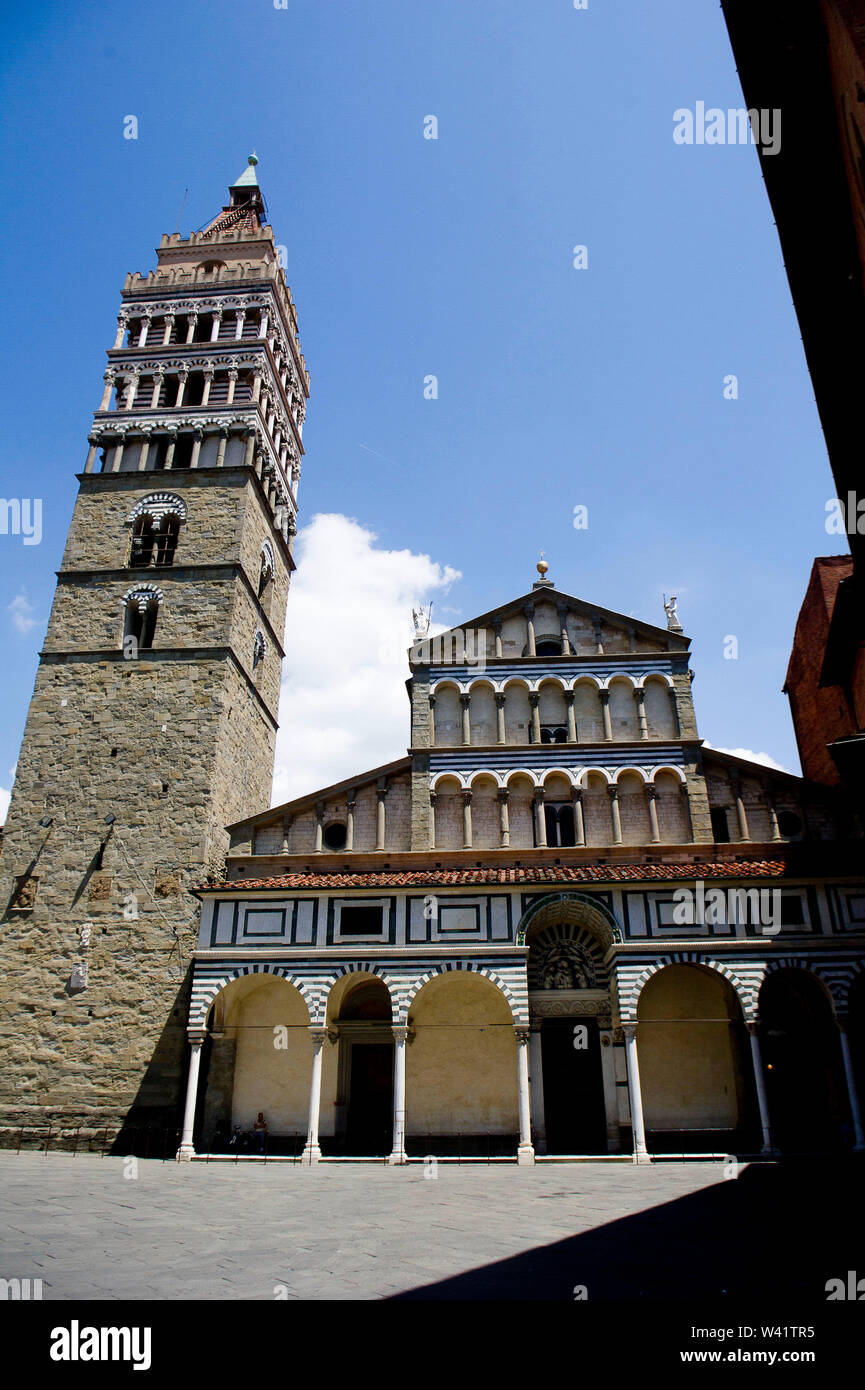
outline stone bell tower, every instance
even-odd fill
[[[228,840],[222,827],[268,805],[272,780],[286,602],[291,574],[308,375],[298,340],[296,313],[260,192],[253,155],[219,215],[200,232],[162,236],[154,272],[129,275],[66,545],[22,744],[0,862],[0,1141],[23,1125],[117,1132],[125,1125],[174,1124],[183,1067],[187,981],[198,907],[188,890],[219,869]]]

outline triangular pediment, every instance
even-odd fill
[[[538,655],[556,655],[551,649],[543,650],[545,644],[554,645],[561,637],[562,614],[567,625],[571,654],[578,656],[607,655],[631,653],[687,652],[690,642],[685,635],[606,608],[563,592],[550,584],[535,585],[529,592],[428,639],[428,645],[418,644],[413,649],[413,663],[447,664],[449,660],[459,662],[462,650],[471,658],[483,649],[489,658],[495,655],[495,633],[500,632],[502,658],[519,658],[526,654],[526,609],[532,605],[536,646],[541,649]]]

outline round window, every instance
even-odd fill
[[[802,827],[802,821],[800,817],[796,812],[788,810],[783,810],[778,813],[778,826],[782,835],[786,837],[791,837],[800,834]]]

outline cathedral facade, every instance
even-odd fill
[[[30,707],[2,852],[0,1136],[6,1141],[46,1123],[75,1136],[177,1124],[181,1159],[246,1151],[313,1162],[359,1158],[518,1161],[604,1155],[647,1161],[655,1154],[803,1151],[865,1147],[858,1093],[865,1082],[865,898],[861,832],[831,789],[706,748],[696,728],[688,643],[672,603],[658,627],[557,590],[542,563],[528,590],[445,634],[418,632],[408,652],[409,750],[397,760],[270,808],[278,695],[309,382],[288,287],[251,161],[218,216],[198,234],[163,236],[153,273],[128,276]]]

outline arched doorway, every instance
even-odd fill
[[[749,1043],[740,1002],[729,981],[711,968],[696,964],[672,964],[656,972],[643,987],[637,1006],[639,1065],[648,1152],[735,1152],[756,1146],[756,1097],[750,1061]]]
[[[782,1152],[810,1152],[841,1147],[849,1122],[838,1031],[829,997],[819,980],[806,969],[786,968],[768,973],[759,995],[760,1035],[773,1141]]]
[[[538,1153],[586,1155],[618,1150],[620,1140],[608,955],[617,928],[602,906],[574,894],[562,894],[539,900],[528,909],[518,931],[529,947],[527,966],[531,1036],[530,1060],[533,1139]]]
[[[267,1126],[266,1152],[270,1154],[300,1154],[306,1139],[312,1054],[308,1007],[296,987],[278,975],[257,972],[231,981],[214,999],[209,1014],[198,1096],[196,1147],[203,1152],[225,1152],[231,1146],[244,1153],[265,1151],[263,1136],[253,1130],[258,1114],[262,1112]]]
[[[515,1155],[518,1143],[517,1052],[513,1017],[508,1001],[497,986],[479,973],[468,971],[446,971],[427,981],[414,997],[408,1013],[409,1039],[406,1061],[406,1149],[409,1154]]]
[[[391,996],[385,983],[375,976],[353,974],[343,978],[332,991],[328,1013],[339,1034],[334,1101],[335,1120],[330,1142],[322,1129],[321,1144],[323,1153],[334,1152],[350,1156],[384,1156],[391,1151],[393,1120],[393,1075],[394,1055]]]

